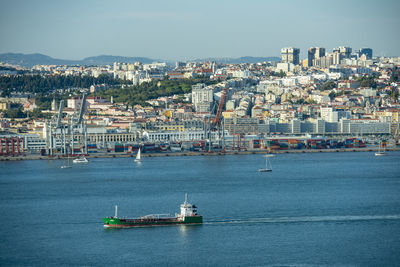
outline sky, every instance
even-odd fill
[[[301,58],[306,58],[307,48],[314,46],[325,47],[328,53],[336,46],[350,46],[355,50],[361,47],[372,47],[376,56],[400,56],[400,0],[337,0],[333,1],[321,0],[205,0],[198,1],[186,0],[112,0],[71,0],[65,1],[43,0],[0,0],[0,53],[42,53],[55,58],[68,59],[81,59],[91,56],[104,55],[149,57],[154,59],[185,60],[214,57],[269,56],[280,56],[280,48],[290,46],[301,48]]]

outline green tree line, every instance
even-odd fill
[[[360,87],[367,87],[376,88],[377,86],[377,82],[376,84],[375,77],[373,76],[362,76],[357,79],[360,83]]]
[[[115,79],[108,75],[103,74],[96,78],[88,76],[74,76],[70,75],[66,76],[61,75],[53,76],[31,75],[22,75],[0,76],[0,88],[3,97],[9,96],[11,92],[15,91],[15,92],[38,93],[46,94],[50,91],[56,89],[63,89],[76,87],[81,88],[88,88],[94,84],[105,84],[113,86],[120,84],[127,84],[128,82],[117,79]]]
[[[146,100],[153,99],[163,96],[168,96],[176,94],[182,94],[191,92],[192,85],[199,83],[204,83],[207,85],[209,85],[217,82],[212,81],[207,78],[202,77],[200,78],[188,79],[170,80],[166,79],[158,81],[145,82],[139,85],[127,87],[122,89],[118,88],[111,88],[106,90],[102,90],[95,95],[105,97],[109,99],[113,96],[114,101],[124,103],[128,105],[128,106],[132,106],[136,104],[140,104],[144,105]]]

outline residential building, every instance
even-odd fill
[[[192,102],[195,108],[196,113],[197,112],[209,112],[211,108],[211,106],[213,102],[213,88],[211,87],[206,87],[204,83],[200,83],[192,86]]]
[[[325,48],[319,47],[312,47],[308,49],[308,66],[313,66],[313,61],[317,59],[319,59],[325,56]]]
[[[240,118],[235,117],[231,118],[225,118],[224,121],[224,127],[229,133],[230,134],[246,134],[250,133],[251,134],[258,133],[258,129],[259,121],[257,118]]]
[[[285,48],[282,48],[281,50],[282,62],[285,63],[291,63],[295,65],[299,65],[300,61],[299,59],[300,49],[298,48],[289,47]]]
[[[351,57],[352,49],[353,48],[349,47],[340,46],[338,47],[333,49],[333,53],[336,54],[334,53],[340,54],[342,58],[340,59],[345,58],[349,58]],[[340,64],[339,62],[338,64]]]
[[[359,58],[363,55],[365,55],[367,60],[368,60],[372,59],[373,55],[373,50],[370,48],[360,48],[358,52],[358,56]]]

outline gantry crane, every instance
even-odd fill
[[[49,120],[47,125],[48,129],[47,142],[48,151],[49,155],[53,155],[55,151],[53,151],[56,146],[55,141],[58,134],[61,139],[62,147],[62,154],[66,155],[69,153],[73,154],[74,142],[74,135],[78,128],[78,134],[82,135],[81,141],[83,141],[82,146],[87,154],[86,133],[87,131],[83,116],[85,111],[86,103],[86,94],[84,93],[82,97],[81,105],[79,111],[74,113],[73,115],[69,116],[67,125],[62,124],[63,112],[64,104],[64,100],[60,100],[59,110],[57,114],[53,116],[51,120]]]
[[[211,131],[217,132],[218,134],[218,141],[219,139],[218,147],[221,148],[221,151],[225,152],[225,142],[224,144],[225,138],[224,127],[222,119],[222,113],[226,98],[227,92],[227,88],[223,88],[222,91],[221,96],[215,116],[211,113],[213,113],[215,109],[215,104],[213,107],[210,115],[205,117],[205,122],[204,126],[205,132],[205,139],[209,140],[208,146],[208,151],[211,152]],[[221,136],[222,138],[222,143],[221,140]]]

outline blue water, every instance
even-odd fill
[[[375,157],[372,152],[323,153],[281,154],[271,158],[273,173],[259,173],[258,168],[264,167],[265,159],[260,155],[245,155],[144,158],[141,164],[134,163],[132,158],[90,159],[90,164],[74,166],[70,169],[59,169],[63,162],[56,160],[0,162],[0,212],[1,216],[0,241],[0,265],[18,265],[41,266],[45,265],[96,266],[190,265],[199,266],[277,266],[341,265],[352,266],[399,266],[400,259],[400,152],[391,152],[387,157]],[[179,213],[179,205],[183,201],[185,192],[189,193],[190,201],[197,205],[206,222],[199,226],[173,226],[120,229],[104,229],[101,220],[102,216],[113,216],[115,203],[119,205],[119,215],[132,217],[155,213]]]

